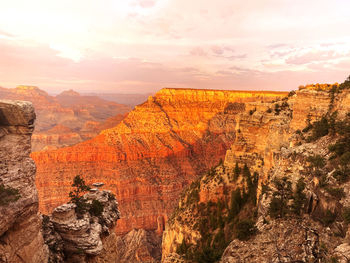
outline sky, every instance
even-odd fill
[[[52,93],[73,89],[80,92],[127,93],[145,93],[154,92],[164,87],[247,90],[291,90],[310,83],[326,83],[342,82],[350,73],[350,0],[151,0],[0,0],[0,86],[10,88],[20,85],[33,85]]]

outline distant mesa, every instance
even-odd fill
[[[118,124],[131,109],[130,107],[110,101],[104,99],[96,96],[83,96],[71,89],[63,92],[56,96],[52,96],[35,86],[25,85],[21,85],[17,87],[9,89],[0,87],[0,98],[10,100],[18,100],[29,101],[33,103],[37,117],[35,125],[35,130],[32,137],[32,150],[37,151],[50,148],[59,148],[65,146],[72,145],[95,136],[103,129],[110,128]]]
[[[56,97],[59,96],[80,96],[80,94],[72,89],[64,91],[63,92],[56,96]]]

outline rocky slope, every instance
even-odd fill
[[[37,117],[35,131],[32,138],[32,148],[34,152],[48,147],[60,147],[75,144],[84,140],[89,139],[95,136],[103,129],[113,127],[118,124],[123,117],[131,109],[124,105],[113,102],[107,101],[95,96],[82,96],[72,90],[63,92],[55,97],[50,95],[36,87],[30,86],[20,86],[13,89],[0,88],[0,97],[3,99],[9,99],[31,101],[36,109]],[[119,117],[111,119],[105,122],[109,118],[116,116],[117,114]],[[95,124],[91,125],[92,121]]]
[[[76,208],[77,206],[73,203],[65,204],[55,208],[51,216],[44,216],[44,226],[43,224],[45,242],[48,246],[50,250],[50,257],[49,262],[77,262],[81,263],[104,262],[116,262],[117,255],[119,250],[115,232],[116,221],[120,218],[120,214],[115,196],[109,191],[93,188],[86,194],[83,197],[90,208],[86,212],[80,213]]]
[[[140,228],[148,230],[156,230],[161,227],[172,209],[174,203],[183,187],[193,180],[196,176],[219,161],[233,141],[236,133],[235,129],[236,115],[245,108],[245,103],[252,101],[270,101],[286,95],[285,93],[271,92],[248,92],[176,89],[163,89],[143,104],[136,107],[117,127],[104,131],[95,138],[72,147],[64,148],[54,151],[34,152],[32,156],[38,167],[37,182],[40,198],[40,209],[45,212],[66,201],[67,195],[70,190],[70,182],[75,175],[82,174],[88,181],[97,180],[104,182],[117,196],[121,206],[123,217],[118,224],[118,233],[126,233],[134,228]]]
[[[163,234],[163,262],[215,262],[221,259],[223,263],[236,262],[348,262],[349,255],[348,232],[348,225],[350,221],[348,168],[350,163],[350,143],[348,142],[350,121],[349,117],[350,79],[339,85],[325,85],[321,87],[309,86],[300,90],[279,102],[271,104],[251,103],[254,111],[244,112],[237,116],[236,128],[239,132],[225,158],[225,162],[212,169],[185,191]]]
[[[38,212],[38,197],[36,188],[34,183],[35,177],[35,165],[33,161],[29,156],[31,149],[31,137],[34,127],[35,114],[32,104],[28,102],[0,100],[0,215],[0,262],[24,262],[28,263],[47,262],[48,256],[48,250],[44,243],[41,231],[41,221]]]

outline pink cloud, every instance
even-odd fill
[[[196,48],[192,48],[190,51],[190,55],[195,56],[197,56],[204,57],[208,55],[206,51],[204,51],[204,49],[200,47],[194,47]]]
[[[155,0],[140,0],[139,3],[139,5],[143,8],[150,8],[154,6],[155,6],[156,2]]]
[[[334,51],[333,50],[330,50],[326,51],[311,51],[304,54],[299,55],[299,54],[293,56],[286,59],[286,63],[289,64],[294,64],[298,65],[310,63],[316,61],[325,61],[341,57],[345,56],[344,55],[338,54]]]

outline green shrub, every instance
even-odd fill
[[[288,93],[288,97],[291,97],[297,93],[293,90]]]
[[[300,178],[297,183],[296,188],[296,189],[293,195],[292,212],[296,214],[296,215],[300,215],[301,214],[301,210],[306,201],[306,195],[304,194],[305,184],[303,178]]]
[[[275,197],[273,197],[270,203],[269,208],[269,214],[272,218],[276,218],[281,217],[281,207],[285,205],[286,204],[282,204],[282,202],[281,198]]]
[[[252,109],[249,111],[250,116],[251,115],[255,114],[253,113],[256,112],[256,108]]]
[[[288,201],[288,200],[292,198],[292,192],[291,183],[286,176],[281,179],[279,179],[275,178],[272,182],[276,188],[278,190],[273,193],[273,197],[270,204],[269,211],[270,216],[274,218],[278,218],[278,217],[282,218],[289,212]]]
[[[181,244],[177,246],[176,251],[177,254],[182,255],[186,254],[188,250],[189,247],[184,239],[183,239]]]
[[[349,224],[350,222],[350,207],[344,207],[343,210],[343,216],[345,223]]]
[[[345,152],[345,153],[341,155],[340,160],[340,164],[343,166],[347,166],[350,162],[350,152]]]
[[[75,210],[79,218],[80,217],[81,217],[83,213],[84,213],[89,210],[89,205],[84,197],[83,198],[84,193],[90,190],[90,187],[86,185],[84,179],[78,175],[76,177],[75,175],[72,186],[73,187],[75,188],[69,193],[69,197],[72,199],[70,201],[76,205],[76,209]]]
[[[321,220],[322,220],[322,223],[326,226],[328,226],[334,222],[336,218],[336,214],[330,211],[331,210],[326,210],[326,211],[324,215]]]
[[[350,75],[344,82],[339,85],[339,89],[341,90],[345,89],[349,89],[350,87]]]
[[[281,110],[280,105],[276,103],[275,105],[274,112],[275,110],[275,115],[279,115]]]
[[[309,131],[313,128],[312,124],[309,123],[302,131],[303,133],[307,133]]]
[[[345,170],[346,171],[342,170],[338,170],[338,169],[334,171],[332,175],[339,183],[343,183],[347,182],[349,178],[348,173],[349,175],[349,171]]]
[[[257,229],[256,229],[254,221],[250,220],[241,220],[243,221],[239,221],[236,227],[236,237],[240,240],[246,240],[250,239],[250,237],[256,233]]]
[[[316,140],[328,134],[329,130],[329,126],[327,118],[324,115],[321,119],[321,120],[314,122],[313,125],[311,140],[312,141]]]
[[[99,201],[97,200],[93,200],[91,205],[89,211],[92,216],[101,216],[104,209],[104,208],[103,204]]]
[[[320,169],[324,167],[326,163],[324,158],[320,155],[316,155],[312,156],[309,156],[307,159],[308,162],[310,163],[309,168],[313,168]]]
[[[344,197],[345,197],[345,193],[343,188],[336,188],[326,187],[325,189],[329,194],[338,199],[340,199]]]
[[[0,206],[4,206],[9,204],[9,203],[17,201],[20,197],[19,190],[11,187],[6,187],[5,185],[1,184],[0,185]]]

